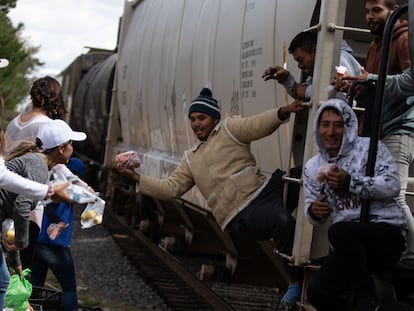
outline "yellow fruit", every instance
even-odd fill
[[[81,219],[85,221],[87,221],[87,220],[95,218],[96,214],[96,212],[92,210],[90,210],[86,212],[81,215]]]
[[[10,244],[14,244],[15,242],[15,234],[14,230],[8,230],[5,235],[5,237],[6,241]]]
[[[103,219],[102,215],[98,215],[94,217],[94,223],[97,224],[101,224],[103,220]]]
[[[96,212],[92,210],[89,210],[87,213],[89,219],[91,219],[95,217],[96,216]]]

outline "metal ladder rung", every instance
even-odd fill
[[[300,178],[294,178],[287,176],[283,176],[282,178],[284,182],[294,182],[300,184],[302,184],[302,179]]]

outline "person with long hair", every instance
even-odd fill
[[[49,76],[46,76],[35,81],[31,87],[30,94],[32,105],[32,109],[29,111],[21,113],[11,120],[6,129],[6,148],[9,150],[20,143],[21,140],[35,141],[40,126],[54,119],[64,119],[67,112],[64,104],[61,87],[57,80]]]
[[[42,125],[49,122],[54,119],[65,119],[67,111],[63,99],[61,85],[55,78],[49,76],[45,76],[36,80],[32,85],[30,92],[32,106],[31,110],[21,113],[11,120],[6,129],[6,152],[16,146],[22,141],[30,141],[35,142],[39,129]],[[40,205],[31,211],[30,220],[30,241],[29,245],[21,254],[21,258],[24,268],[29,265],[31,258],[33,246],[37,239],[40,229],[44,208]],[[50,214],[53,215],[53,209]]]
[[[51,168],[58,164],[67,164],[73,152],[72,141],[80,141],[86,139],[86,134],[82,132],[75,132],[62,120],[53,120],[39,128],[37,142],[23,141],[14,148],[10,150],[6,158],[8,167],[23,176],[37,181],[46,183],[49,178],[49,172]],[[4,247],[7,251],[11,251],[7,257],[9,264],[17,273],[21,274],[22,268],[22,263],[18,251],[22,250],[29,245],[29,216],[31,211],[37,206],[37,201],[22,195],[17,195],[6,191],[0,190],[0,199],[3,203],[0,207],[0,215],[2,221],[6,218],[13,218],[15,225],[15,241],[12,245],[3,240]],[[73,294],[73,288],[69,285],[73,284],[72,277],[66,283],[67,275],[63,279],[59,279],[63,272],[59,271],[53,271],[62,285],[64,292],[67,291]],[[2,284],[0,284],[0,293],[8,278],[6,273],[2,279]],[[6,285],[4,291],[8,288]],[[4,269],[4,261],[2,268]]]

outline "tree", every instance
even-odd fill
[[[30,46],[21,36],[21,32],[25,25],[21,23],[14,28],[7,14],[10,9],[14,8],[17,0],[0,0],[0,58],[7,58],[10,62],[8,67],[0,69],[0,93],[4,96],[5,107],[0,107],[3,112],[0,116],[2,120],[2,125],[14,115],[17,104],[25,98],[29,94],[31,83],[30,74],[43,64],[39,59],[33,56],[38,52],[39,48]]]
[[[17,0],[0,0],[0,10],[7,14],[10,8],[15,8]]]

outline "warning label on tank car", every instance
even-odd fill
[[[254,71],[256,64],[256,60],[257,56],[263,55],[263,47],[259,47],[255,46],[255,40],[248,40],[243,42],[242,41],[241,66],[241,87],[242,91],[241,92],[242,98],[252,98],[256,97],[256,91],[254,88],[253,78],[254,76]]]

